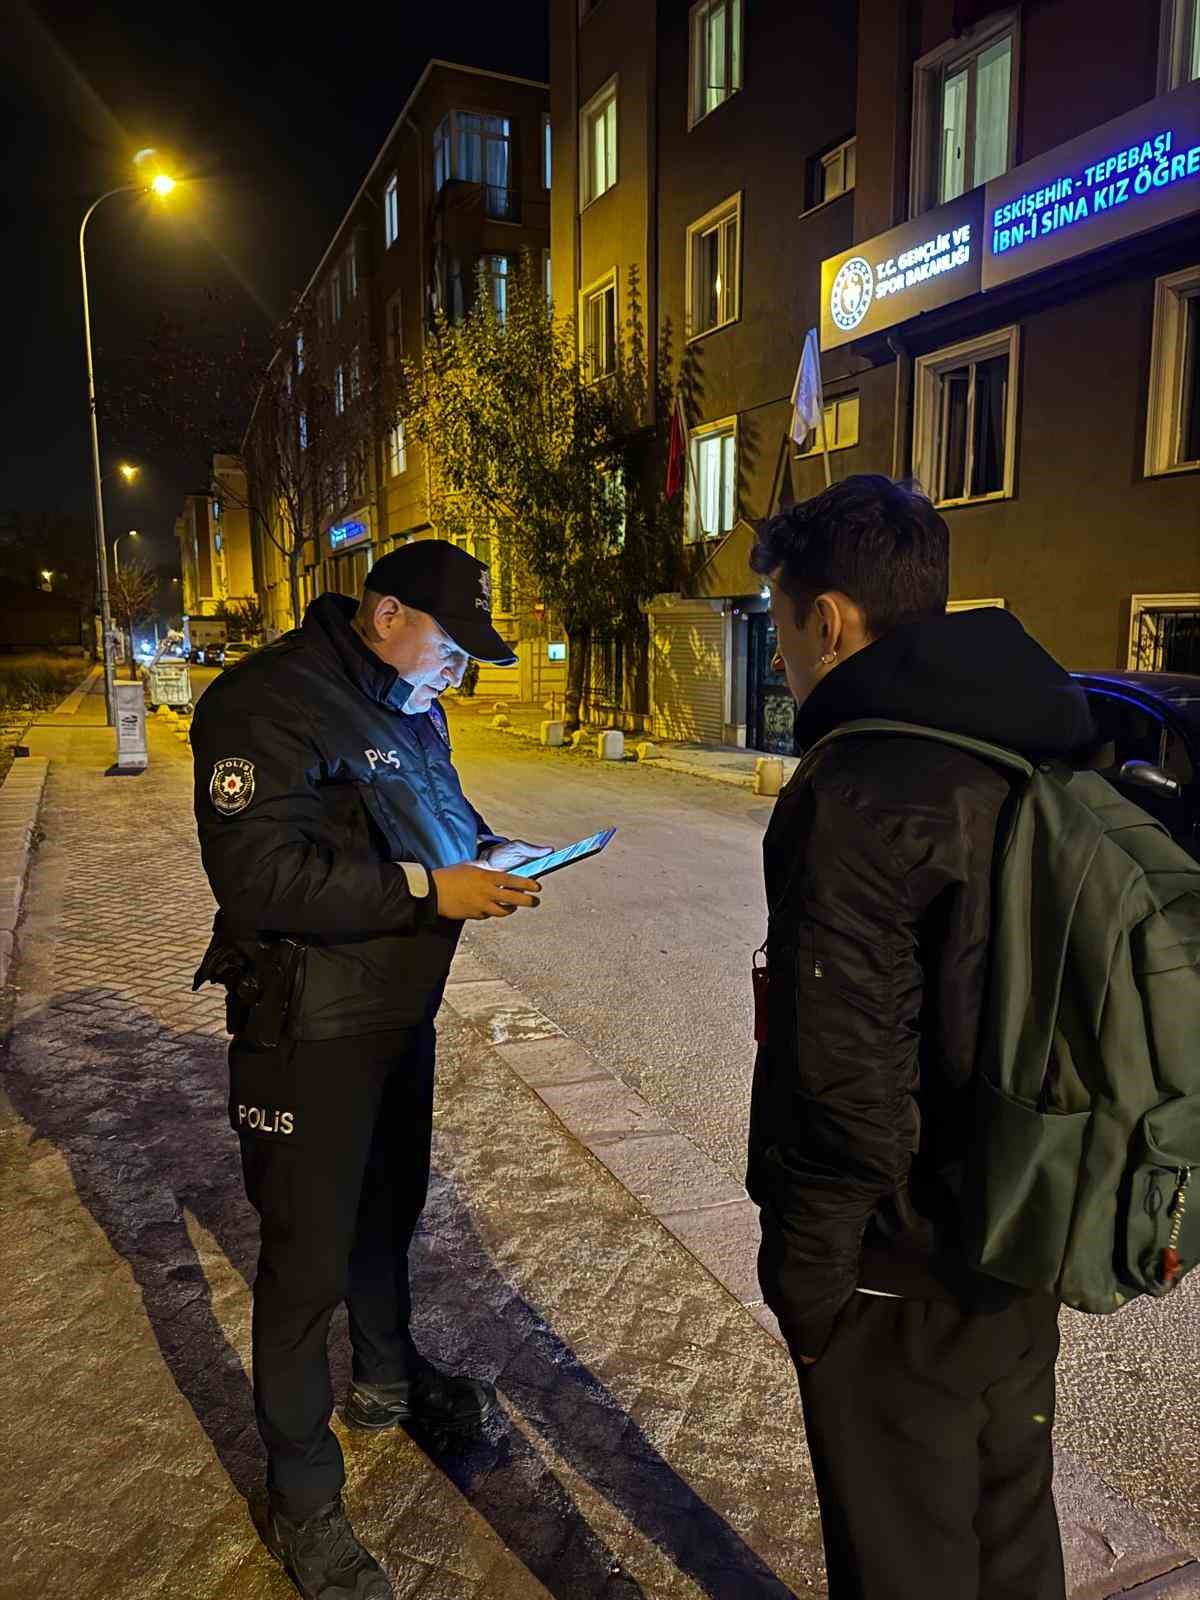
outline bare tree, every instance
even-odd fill
[[[147,564],[135,557],[123,563],[110,582],[110,597],[113,614],[127,641],[130,675],[134,680],[138,676],[134,646],[134,631],[136,624],[152,614],[160,580]]]

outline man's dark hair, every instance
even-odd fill
[[[752,570],[761,575],[777,574],[778,585],[795,602],[797,621],[805,621],[817,596],[830,590],[844,594],[861,609],[868,634],[875,639],[900,624],[944,614],[949,588],[949,532],[928,498],[915,487],[878,475],[854,475],[767,521],[760,529],[751,558]]]

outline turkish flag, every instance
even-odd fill
[[[684,431],[680,399],[676,397],[671,419],[666,474],[665,494],[668,499],[673,499],[683,487],[686,443]]]

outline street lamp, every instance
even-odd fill
[[[107,560],[107,546],[104,523],[101,466],[98,434],[85,241],[87,224],[98,207],[107,200],[124,193],[151,193],[166,197],[175,186],[174,180],[162,172],[149,181],[120,186],[103,194],[85,211],[79,233],[79,244],[87,369],[89,418],[92,452],[97,572],[101,620],[103,667],[107,720],[109,726],[115,726],[115,691]],[[134,160],[138,165],[154,156],[153,150],[143,150]],[[122,475],[130,482],[138,469],[122,469]]]
[[[118,548],[121,538],[126,537],[131,538],[135,538],[139,537],[138,530],[129,530],[127,534],[117,536],[112,545],[114,568],[115,576],[119,579],[120,573]]]
[[[127,484],[135,481],[141,470],[138,466],[122,463],[117,469]]]

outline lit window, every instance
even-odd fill
[[[691,10],[690,59],[689,126],[693,126],[742,88],[742,0],[700,0]]]
[[[434,188],[439,192],[449,179],[486,185],[485,204],[487,215],[500,220],[515,220],[516,209],[511,177],[511,126],[508,118],[454,110],[443,118],[434,135]]]
[[[619,467],[604,471],[600,478],[600,502],[609,545],[616,549],[622,549],[625,545],[627,522],[627,498],[624,470]]]
[[[297,334],[295,343],[296,359],[296,372],[298,376],[303,373],[305,364],[305,344],[303,332]]]
[[[614,79],[590,101],[581,114],[581,204],[584,208],[614,186],[617,180],[617,83]]]
[[[914,212],[949,201],[1008,170],[1013,160],[1013,92],[1015,85],[1016,25],[1007,14],[983,30],[977,30],[965,41],[952,41],[916,65],[914,153]]]
[[[330,281],[329,286],[330,314],[332,323],[340,320],[342,309],[342,289],[340,272],[335,272]]]
[[[405,427],[403,421],[398,421],[388,432],[387,440],[389,476],[397,476],[407,471],[407,460]]]
[[[1018,354],[1018,330],[1014,327],[922,357],[916,363],[914,454],[919,477],[936,504],[958,504],[981,500],[1010,497],[1013,493],[1016,440],[1016,389]]]
[[[736,423],[732,421],[713,425],[692,434],[690,446],[692,475],[688,499],[688,526],[690,540],[697,541],[727,533],[734,526],[736,505]]]
[[[1200,467],[1200,264],[1157,280],[1147,423],[1146,472],[1148,476]]]
[[[308,434],[308,425],[307,414],[301,411],[298,421],[298,433],[299,445],[301,450],[307,450],[309,441]]]
[[[828,401],[824,406],[825,443],[830,451],[848,448],[859,444],[859,419],[860,403],[858,394],[854,393]],[[821,453],[823,449],[820,428],[810,433],[804,446],[797,449],[797,454],[803,456]]]
[[[551,189],[552,167],[552,145],[551,122],[548,114],[543,114],[542,119],[542,187],[547,190]]]
[[[358,282],[356,252],[352,243],[346,255],[345,260],[346,302],[351,302],[357,297],[358,289]]]
[[[1200,78],[1200,0],[1166,0],[1163,7],[1159,81],[1159,92],[1166,92]]]
[[[385,247],[391,247],[398,238],[398,176],[394,174],[388,179],[384,196],[384,213]]]
[[[341,415],[345,408],[345,375],[343,366],[339,365],[335,367],[333,393],[335,413]]]
[[[508,258],[503,255],[487,255],[483,259],[489,303],[501,322],[506,321],[508,305]]]
[[[688,228],[688,328],[690,336],[697,336],[735,321],[739,313],[740,243],[741,197],[737,195]]]
[[[856,140],[851,138],[817,159],[814,175],[815,179],[811,205],[819,205],[838,197],[854,189],[856,176]]]
[[[386,339],[387,357],[389,364],[395,364],[403,355],[402,314],[402,303],[400,291],[389,298],[386,309]]]
[[[586,379],[595,379],[610,375],[616,368],[616,282],[615,273],[605,282],[584,293],[582,297],[582,315],[583,361]]]

